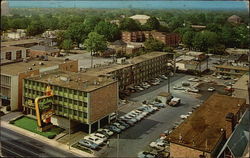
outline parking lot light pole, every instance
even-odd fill
[[[117,135],[117,158],[119,157],[119,132]]]

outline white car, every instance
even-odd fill
[[[181,115],[180,118],[185,119],[187,119],[189,115]]]
[[[146,112],[143,112],[139,110],[134,110],[133,112],[141,115],[145,117],[146,116],[150,113]]]
[[[174,86],[173,89],[176,90],[186,90],[184,87],[180,86]]]
[[[165,76],[166,75],[161,75],[161,78],[167,80],[169,78]]]
[[[190,88],[186,90],[189,92],[198,93],[199,91],[199,89],[194,88]]]
[[[125,130],[126,128],[126,127],[117,122],[116,122],[114,123],[113,124],[113,125],[121,129],[121,130]]]
[[[155,141],[150,143],[150,147],[157,149],[162,151],[165,150],[165,146],[166,142],[162,139],[158,139]]]
[[[84,139],[88,140],[98,145],[100,145],[104,143],[104,140],[95,136],[93,136],[87,135],[89,136],[85,136]]]
[[[105,142],[107,139],[108,138],[104,135],[100,133],[94,133],[90,134],[90,136],[94,136],[104,140]]]
[[[209,90],[207,91],[211,92],[215,91],[215,88],[213,87],[211,87],[207,89]]]
[[[158,110],[158,107],[154,106],[149,104],[150,105],[146,105],[148,106],[153,109],[154,109],[154,111]]]
[[[193,112],[188,112],[189,115],[193,114],[191,113]]]
[[[105,132],[107,135],[112,136],[114,133],[113,132],[109,130],[104,128],[104,129],[101,128],[96,131],[98,132]]]

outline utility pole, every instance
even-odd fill
[[[69,149],[70,151],[70,146],[71,134],[71,121],[69,116],[69,141],[68,146],[69,144]]]
[[[119,134],[117,134],[117,158],[119,158]]]

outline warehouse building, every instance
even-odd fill
[[[27,48],[14,46],[9,46],[7,47],[1,47],[1,64],[3,64],[15,61],[19,61],[24,59],[30,55],[28,53],[26,49]]]
[[[45,73],[24,79],[23,91],[23,104],[25,113],[35,115],[35,110],[34,101],[36,97],[43,96],[46,88],[49,84],[54,94],[53,98],[52,109],[55,110],[55,116],[52,120],[58,124],[55,124],[63,128],[67,128],[63,120],[68,119],[74,122],[78,122],[82,124],[83,130],[90,133],[101,127],[109,122],[109,118],[110,114],[117,111],[118,95],[118,84],[116,80],[105,77],[100,77],[94,76],[88,73],[73,72],[65,71],[60,71],[56,70],[56,71]]]
[[[227,64],[223,64],[225,65],[216,65],[215,68],[216,69],[215,72],[217,75],[222,75],[234,77],[240,77],[244,74],[248,72],[249,69],[246,67],[239,66],[235,66]]]
[[[174,158],[181,157],[191,158],[195,157],[212,158],[217,156],[221,150],[226,141],[230,136],[234,130],[235,126],[243,115],[247,108],[245,99],[238,98],[216,94],[214,94],[207,100],[190,116],[166,138],[170,143],[170,156]]]

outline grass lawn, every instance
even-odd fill
[[[24,116],[20,118],[17,118],[19,119],[13,121],[12,124],[14,124],[14,125],[27,130],[32,132],[43,136],[48,138],[52,139],[57,135],[63,131],[65,129],[60,128],[55,126],[47,131],[43,132],[37,130],[37,121],[35,119]]]

